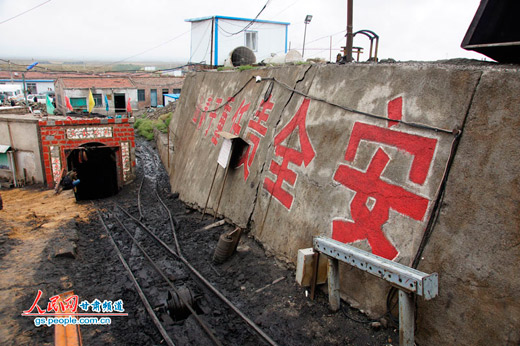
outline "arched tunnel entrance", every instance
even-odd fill
[[[67,162],[68,170],[75,170],[77,173],[77,177],[80,181],[75,190],[76,200],[86,200],[104,198],[114,195],[118,192],[117,165],[117,155],[118,147],[109,147],[99,143],[86,143],[77,148],[70,150],[67,157]]]

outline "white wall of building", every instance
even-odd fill
[[[17,181],[26,180],[27,183],[44,183],[44,173],[42,163],[38,122],[38,118],[28,115],[19,116],[17,115],[0,115],[0,144],[9,146],[14,150],[15,164],[17,175]],[[12,175],[10,170],[0,169],[0,178],[8,179],[12,179]]]
[[[257,62],[269,57],[273,54],[287,53],[287,37],[288,23],[283,23],[259,21],[254,23],[245,30],[243,30],[251,21],[247,19],[242,19],[230,17],[223,17],[216,16],[213,21],[211,17],[200,19],[187,20],[192,23],[191,36],[191,54],[190,62],[195,63],[203,62],[207,64],[213,63],[222,66],[233,49],[242,46],[247,46],[246,41],[247,32],[256,32],[257,40],[257,47],[254,51]],[[213,31],[213,49],[211,49],[211,35]]]
[[[55,89],[54,84],[54,80],[26,80],[26,83],[36,83],[37,93],[43,93],[47,91],[54,91]],[[23,82],[22,80],[14,79],[12,84],[10,80],[2,80],[4,79],[0,80],[0,84],[7,84],[5,85],[11,84],[19,86],[23,89]]]
[[[211,52],[211,30],[212,20],[210,19],[205,21],[193,22],[192,21],[191,32],[190,57],[189,61],[192,63],[201,63],[210,64]]]
[[[218,31],[216,38],[218,53],[218,64],[222,66],[232,50],[240,46],[246,46],[246,32],[256,32],[258,42],[256,51],[254,51],[257,62],[271,56],[271,53],[279,54],[286,52],[286,30],[287,26],[282,24],[277,24],[256,22],[246,30],[234,35],[231,35],[243,29],[249,22],[225,19],[217,19],[216,24]]]

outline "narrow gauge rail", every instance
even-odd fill
[[[150,229],[140,219],[146,219],[141,207],[142,200],[141,193],[145,179],[143,177],[138,196],[139,220],[133,216],[123,207],[116,204],[112,212],[108,213],[103,217],[100,212],[99,217],[123,265],[127,271],[146,309],[167,345],[174,345],[175,335],[170,335],[155,313],[154,308],[150,302],[150,297],[147,297],[128,263],[140,257],[132,256],[133,251],[126,255],[129,260],[125,260],[122,252],[117,243],[130,245],[135,244],[150,265],[167,284],[168,288],[176,293],[182,304],[187,308],[209,340],[216,345],[228,344],[228,340],[221,335],[220,339],[214,334],[222,334],[219,329],[223,327],[217,325],[216,330],[212,328],[211,316],[205,315],[201,316],[179,292],[174,280],[170,280],[167,275],[151,257],[156,254],[158,249],[183,265],[195,279],[190,281],[190,286],[195,285],[198,291],[211,292],[219,299],[247,325],[249,333],[255,334],[264,344],[277,345],[274,341],[234,305],[190,264],[182,254],[177,238],[175,227],[176,222],[172,216],[170,211],[157,192],[156,186],[154,186],[156,204],[146,206],[155,212],[159,209],[165,210],[168,214],[169,224],[175,245],[175,251]],[[137,231],[133,236],[125,223],[130,223],[145,231],[145,237],[139,242]],[[153,252],[144,248],[149,248],[155,244]],[[124,221],[118,215],[124,216]],[[154,185],[158,182],[154,179]]]

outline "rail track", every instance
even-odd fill
[[[97,203],[99,219],[109,238],[121,263],[125,268],[151,319],[167,345],[183,344],[216,345],[276,345],[277,343],[249,318],[207,279],[184,257],[177,235],[179,224],[161,196],[165,191],[158,188],[158,180],[155,175],[158,170],[157,159],[152,151],[145,147],[146,153],[141,150],[140,160],[144,171],[134,205],[123,205],[115,203],[109,205]],[[147,219],[153,221],[148,224]]]

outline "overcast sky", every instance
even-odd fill
[[[188,62],[190,53],[190,24],[185,19],[216,15],[254,18],[268,0],[190,0],[186,1],[166,0],[49,0],[0,0],[0,49],[0,58],[7,59],[22,57],[38,60],[42,59],[123,61],[169,61]],[[434,60],[465,57],[482,60],[485,56],[464,50],[459,47],[480,2],[480,0],[354,0],[354,30],[369,29],[380,35],[379,59],[392,58],[399,61],[416,60]],[[347,9],[347,0],[270,0],[259,19],[289,22],[289,39],[291,48],[301,49],[303,40],[304,19],[307,14],[313,15],[312,22],[308,25],[305,49],[305,58],[318,57],[329,58],[330,35],[333,39],[333,58],[345,44]],[[356,36],[355,45],[369,47],[368,40],[364,36]],[[367,51],[360,59],[365,60],[369,57]],[[43,3],[44,4],[24,14],[20,14]]]

